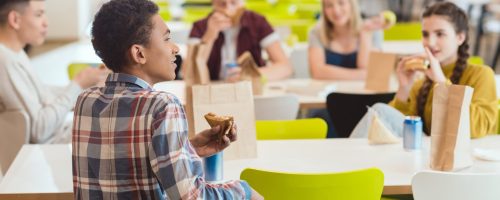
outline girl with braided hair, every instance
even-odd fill
[[[401,136],[404,116],[417,115],[423,119],[425,133],[430,136],[432,110],[433,86],[437,84],[454,84],[471,86],[474,90],[470,108],[470,116],[471,138],[484,136],[489,133],[494,133],[496,129],[497,113],[497,99],[495,85],[494,74],[490,67],[468,63],[468,19],[464,11],[451,2],[439,2],[424,10],[422,24],[423,43],[425,54],[403,58],[398,64],[397,73],[399,81],[399,88],[394,99],[388,106],[384,104],[377,104],[372,107],[378,112],[381,119],[394,133]],[[416,58],[423,58],[429,61],[429,68],[424,71],[426,78],[418,79],[417,70],[405,69],[405,63]],[[368,130],[368,119],[366,115],[352,132],[351,137],[366,137]]]

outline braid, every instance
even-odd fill
[[[423,18],[429,17],[433,15],[437,15],[446,17],[450,23],[454,25],[456,33],[465,33],[465,39],[463,43],[459,47],[457,51],[458,57],[450,79],[453,84],[458,84],[461,77],[467,66],[467,60],[469,57],[468,48],[469,50],[468,39],[468,20],[467,16],[464,11],[459,8],[454,4],[449,2],[439,2],[426,9],[423,14]],[[419,91],[417,98],[417,114],[423,118],[424,118],[425,105],[431,89],[433,85],[433,81],[426,77],[425,81]],[[425,124],[425,120],[423,120],[424,124],[424,130],[427,130],[427,124]],[[431,135],[429,131],[425,131],[427,135]]]
[[[469,46],[467,42],[468,42],[468,38],[466,38],[463,44],[459,46],[458,50],[457,51],[458,57],[456,63],[456,65],[450,78],[451,82],[454,84],[458,84],[460,78],[464,71],[467,66],[467,61],[469,57],[469,53],[468,52]]]
[[[426,105],[428,95],[429,95],[431,87],[432,87],[433,83],[433,81],[427,77],[426,77],[424,82],[422,86],[419,91],[419,95],[417,97],[417,114],[423,119],[424,117],[425,103]],[[424,130],[427,130],[427,127],[424,120],[422,120],[422,121],[424,125]],[[423,131],[428,135],[430,135],[431,134],[427,132],[429,131]]]

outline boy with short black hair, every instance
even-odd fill
[[[205,130],[190,139],[188,137],[188,128],[184,110],[178,98],[169,93],[154,90],[151,86],[158,82],[173,80],[175,76],[175,56],[179,49],[170,39],[170,31],[157,12],[158,8],[153,2],[146,0],[112,0],[102,6],[95,17],[92,30],[92,43],[97,54],[114,73],[109,76],[104,87],[90,89],[81,94],[75,107],[73,138],[73,178],[75,199],[258,199],[262,198],[244,181],[230,181],[218,184],[205,183],[201,158],[212,155],[226,148],[231,142],[236,140],[236,128],[231,129],[231,133],[220,138],[220,126]]]

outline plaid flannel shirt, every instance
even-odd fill
[[[245,181],[230,181],[218,184],[210,184],[205,181],[201,159],[197,154],[190,142],[187,134],[188,128],[185,113],[181,103],[174,95],[164,92],[156,91],[143,80],[131,75],[114,73],[107,78],[105,87],[88,89],[79,96],[75,109],[72,148],[73,175],[74,195],[75,199],[226,199],[250,199],[251,189]]]

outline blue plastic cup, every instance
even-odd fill
[[[204,167],[205,177],[206,181],[219,181],[223,179],[223,154],[224,153],[220,152],[218,153],[208,157],[204,158]]]
[[[238,63],[234,62],[231,62],[227,63],[223,66],[226,66],[221,70],[223,70],[223,74],[224,78],[227,78],[229,76],[228,71],[229,69],[233,68],[238,67]]]

